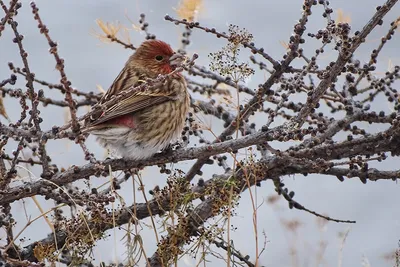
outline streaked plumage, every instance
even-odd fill
[[[179,74],[175,74],[153,88],[142,91],[137,91],[132,95],[122,100],[102,113],[93,115],[87,122],[83,131],[96,135],[100,144],[123,157],[135,159],[146,159],[169,145],[171,141],[178,138],[184,125],[189,106],[189,96],[184,78]],[[130,88],[138,86],[150,78],[154,79],[160,74],[169,74],[183,60],[182,56],[174,53],[170,46],[162,41],[152,40],[143,43],[129,59],[120,73],[99,103],[105,103],[110,97]]]

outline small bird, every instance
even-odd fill
[[[123,157],[136,160],[147,159],[159,151],[164,149],[174,140],[178,139],[184,126],[187,113],[189,108],[190,98],[184,77],[179,73],[175,73],[155,86],[150,86],[144,90],[137,90],[131,95],[98,114],[93,115],[87,120],[82,132],[97,135],[97,141],[104,147]],[[181,54],[175,53],[167,43],[159,40],[150,40],[142,43],[128,60],[123,68],[108,90],[99,101],[98,106],[107,101],[112,97],[125,90],[145,83],[147,79],[157,78],[161,74],[168,74],[174,71],[176,67],[182,63],[185,57]]]

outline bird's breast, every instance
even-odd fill
[[[182,101],[180,97],[175,100],[171,100],[144,110],[135,116],[137,120],[138,127],[136,133],[136,138],[148,142],[156,140],[159,143],[167,144],[173,139],[178,138],[184,126],[185,121],[189,106],[189,101],[186,96]]]

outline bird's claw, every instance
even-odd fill
[[[171,153],[175,150],[181,149],[183,147],[181,143],[179,142],[175,142],[170,144],[161,151],[160,154],[165,155]]]

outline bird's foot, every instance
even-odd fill
[[[179,142],[175,142],[170,144],[161,151],[160,154],[164,155],[169,154],[173,152],[175,150],[181,149],[183,147],[181,143]]]

